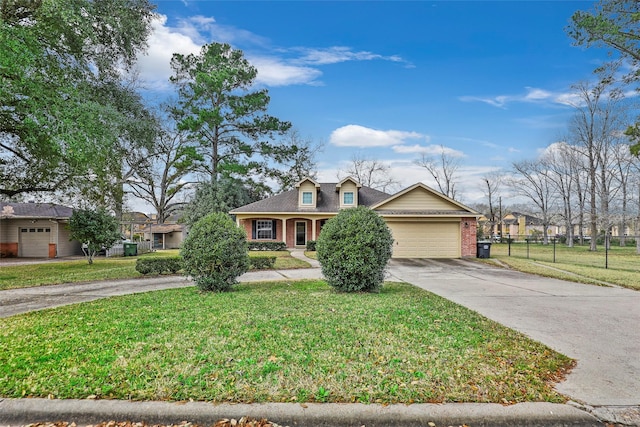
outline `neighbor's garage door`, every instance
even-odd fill
[[[460,240],[460,222],[388,222],[388,225],[392,232],[394,241],[392,258],[459,258],[461,249]]]
[[[50,228],[20,228],[19,233],[20,237],[19,244],[19,257],[39,257],[46,258],[49,254]]]

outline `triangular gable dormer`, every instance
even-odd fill
[[[321,187],[319,183],[310,178],[305,178],[295,185],[298,190],[298,207],[302,209],[316,209],[318,200],[318,194]]]
[[[362,186],[359,182],[352,177],[348,176],[339,182],[336,186],[336,192],[339,192],[339,208],[341,209],[354,207],[358,207],[358,191]]]
[[[399,211],[411,211],[415,212],[422,211],[458,211],[456,212],[464,211],[468,212],[469,216],[481,216],[478,212],[434,190],[422,183],[418,183],[372,206],[372,210]]]

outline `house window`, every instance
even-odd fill
[[[306,205],[308,205],[313,203],[312,192],[303,192],[302,197],[302,203]]]
[[[343,193],[343,204],[346,205],[353,205],[354,203],[354,193],[352,192],[347,192]]]
[[[273,239],[273,221],[269,220],[257,220],[256,223],[256,239]]]

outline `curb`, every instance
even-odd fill
[[[496,404],[473,404],[469,403],[397,405],[320,403],[299,404],[293,403],[239,404],[214,404],[203,402],[139,402],[115,400],[52,400],[36,398],[32,399],[0,399],[0,426],[12,426],[43,422],[65,421],[83,425],[95,424],[112,420],[121,421],[144,422],[148,424],[177,424],[185,421],[202,425],[212,425],[220,419],[238,419],[246,416],[258,419],[264,418],[283,426],[309,426],[318,427],[341,426],[367,427],[454,426],[486,427],[515,426],[543,427],[566,426],[604,426],[594,416],[569,405],[546,403],[523,403],[507,406]]]

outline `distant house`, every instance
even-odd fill
[[[367,206],[376,212],[385,220],[393,235],[394,241],[392,256],[396,258],[453,258],[476,256],[476,219],[480,214],[419,182],[393,195],[362,185],[350,176],[337,183],[319,183],[309,178],[300,181],[295,189],[234,209],[230,213],[235,215],[238,226],[245,228],[249,240],[276,241],[286,242],[287,247],[304,247],[308,241],[317,239],[326,221],[336,216],[341,209],[359,206]]]
[[[173,223],[165,223],[163,224],[146,224],[140,231],[144,235],[143,239],[152,241],[152,249],[175,249],[180,248],[187,234],[185,225]]]
[[[517,212],[512,212],[505,215],[502,220],[503,228],[503,236],[509,235],[514,236],[529,236],[537,234],[543,235],[544,231],[544,227],[543,220],[537,217],[530,215]],[[553,236],[559,233],[559,227],[554,224],[547,225],[547,232],[549,236]]]
[[[73,212],[72,208],[55,204],[45,203],[10,203],[0,202],[0,257],[28,257],[47,258],[62,257],[82,254],[80,242],[69,240],[70,232],[67,227],[70,218]]]

